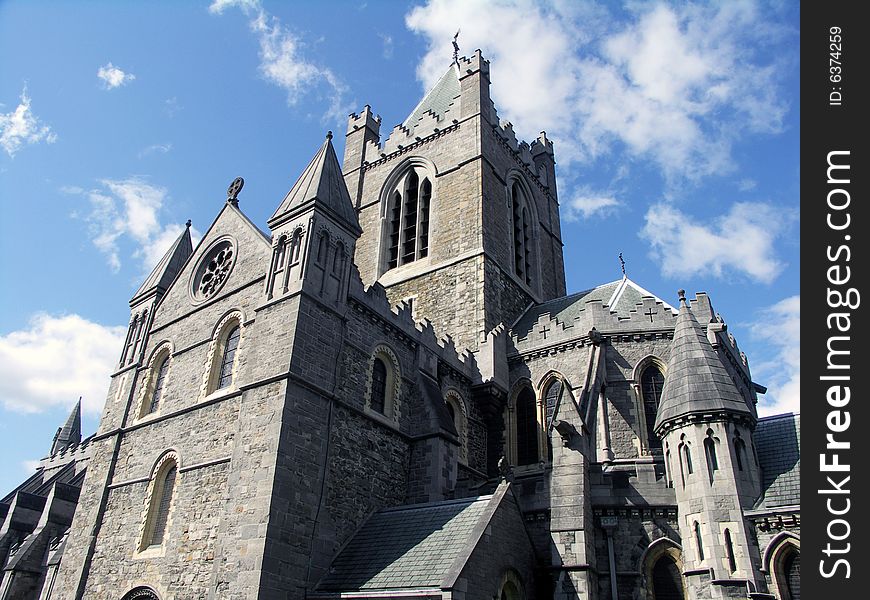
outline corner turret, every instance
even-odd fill
[[[78,445],[81,441],[81,398],[78,399],[63,427],[59,428],[55,435],[49,456],[53,456],[57,453],[64,452],[67,448]]]

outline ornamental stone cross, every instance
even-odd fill
[[[242,189],[244,185],[244,179],[241,177],[236,177],[229,186],[227,190],[227,201],[236,203],[238,202],[237,198]]]

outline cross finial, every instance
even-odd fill
[[[228,188],[227,193],[227,202],[234,204],[238,204],[238,195],[242,189],[244,185],[244,179],[241,177],[236,177],[233,181]]]
[[[452,44],[454,49],[453,58],[453,62],[458,64],[459,48],[458,41],[458,37],[460,33],[461,29],[458,29],[456,33],[453,38]]]
[[[623,254],[621,251],[618,256],[621,266],[622,273],[625,277],[626,272],[625,265],[626,264],[623,258]]]
[[[189,218],[186,222],[186,226],[188,229],[191,227],[192,223],[192,222]]]

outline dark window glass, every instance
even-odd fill
[[[662,556],[656,563],[653,569],[652,576],[653,592],[655,600],[684,600],[683,589],[680,571],[675,562],[670,556]]]
[[[562,385],[561,381],[555,381],[548,386],[545,396],[546,410],[546,425],[548,429],[552,422],[555,412],[557,403],[562,389]]]
[[[690,448],[687,443],[683,447],[685,457],[686,467],[687,474],[693,474],[693,468]]]
[[[704,560],[705,556],[704,555],[703,543],[702,536],[699,523],[695,521],[694,526],[694,531],[696,540],[698,555],[698,560]]]
[[[736,562],[734,554],[733,545],[731,535],[729,529],[725,529],[724,534],[725,542],[725,546],[726,556],[728,560],[730,572],[736,571]]]
[[[384,414],[386,402],[386,393],[387,369],[385,364],[382,359],[376,357],[373,364],[371,398],[371,408],[379,413]]]
[[[240,335],[240,330],[239,326],[235,326],[230,332],[227,337],[224,349],[219,376],[217,389],[222,389],[228,386],[232,383],[234,361],[238,346]]]
[[[168,370],[169,360],[168,356],[161,361],[154,384],[153,390],[148,413],[153,413],[158,410],[161,398],[165,379]]]
[[[538,462],[538,425],[536,413],[536,402],[534,394],[530,388],[524,388],[520,393],[517,399],[516,411],[517,427],[517,456],[519,465],[532,464]]]
[[[644,411],[646,422],[648,446],[652,451],[654,449],[661,450],[661,442],[655,434],[654,429],[657,413],[658,406],[660,402],[664,381],[664,377],[660,370],[654,366],[649,366],[643,372],[641,379],[641,389]]]
[[[325,265],[328,253],[329,237],[325,232],[320,235],[318,247],[317,258],[317,262],[322,265]]]
[[[745,449],[745,444],[741,438],[737,437],[734,442],[735,446],[735,455],[737,466],[739,471],[744,471]]]
[[[714,477],[714,473],[718,468],[718,461],[716,453],[715,441],[709,433],[708,436],[704,441],[704,446],[710,482],[712,484]]]
[[[446,405],[447,405],[447,409],[450,415],[451,420],[456,426],[456,412],[454,407],[451,402],[447,402]]]
[[[161,545],[163,543],[176,477],[176,466],[173,464],[166,472],[162,483],[157,511],[154,517],[152,533],[150,541],[151,546]]]

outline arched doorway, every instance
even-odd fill
[[[656,600],[684,600],[682,580],[680,570],[675,561],[670,555],[664,553],[655,563],[652,570],[652,586],[653,598]]]
[[[781,600],[800,600],[800,539],[791,532],[782,532],[771,540],[763,558],[763,564],[770,575],[777,597]]]

